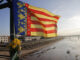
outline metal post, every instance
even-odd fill
[[[7,0],[10,8],[10,41],[11,43],[13,39],[14,41],[14,22],[13,13],[13,9],[11,0]],[[10,46],[10,51],[9,49],[10,55],[10,60],[12,60],[13,57],[15,53],[14,49]]]

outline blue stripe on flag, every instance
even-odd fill
[[[25,35],[27,29],[27,25],[26,27],[27,23],[27,8],[25,7],[25,3],[21,2],[22,1],[12,0],[13,4],[13,8],[14,20],[15,30],[15,34],[21,35]]]

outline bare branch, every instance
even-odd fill
[[[0,9],[2,9],[8,7],[9,7],[8,3],[6,3],[1,5],[0,4]]]
[[[12,3],[11,0],[7,0],[9,6],[10,8]]]
[[[0,3],[4,1],[2,0],[0,0]]]

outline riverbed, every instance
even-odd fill
[[[45,48],[43,48],[36,52],[28,55],[24,57],[24,60],[80,60],[80,40],[79,36],[72,36],[70,37],[66,37],[63,39],[50,45]]]

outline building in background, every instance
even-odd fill
[[[10,36],[0,36],[0,43],[8,43],[10,39]]]
[[[32,39],[32,41],[36,40],[40,40],[41,37],[32,37],[34,36],[30,37],[32,36],[27,36],[23,39],[26,41],[31,41]]]
[[[17,38],[24,42],[25,41],[29,41],[40,40],[41,37],[39,37],[29,36],[17,35],[16,34],[16,38]]]
[[[40,40],[41,39],[45,39],[41,37],[28,36],[26,36],[16,35],[16,39],[17,38],[24,42],[31,41]],[[0,36],[0,43],[4,44],[5,43],[9,43],[10,39],[10,36]]]

